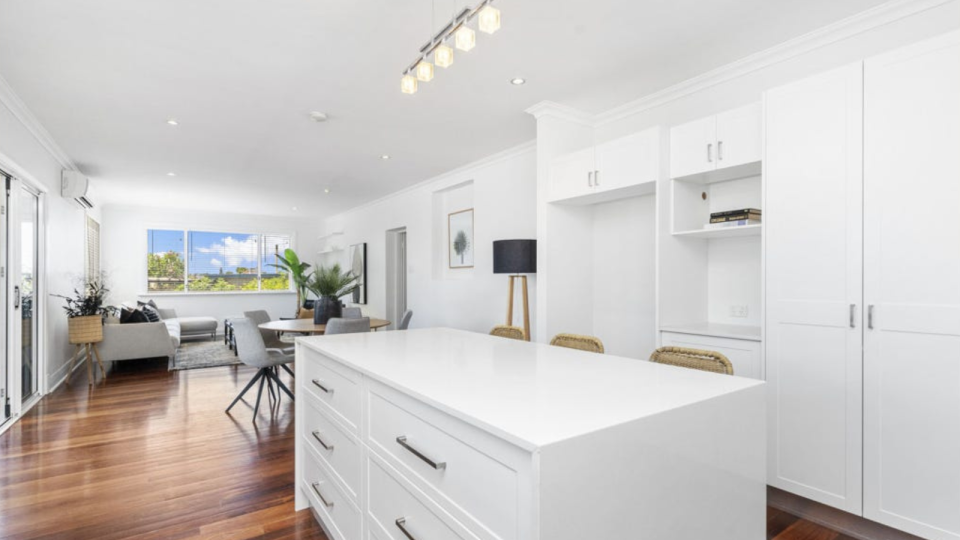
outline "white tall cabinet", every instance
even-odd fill
[[[957,223],[960,195],[960,32],[948,35],[773,90],[765,96],[766,361],[769,386],[769,484],[922,537],[937,540],[960,539],[960,227]]]

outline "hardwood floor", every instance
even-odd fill
[[[272,409],[265,395],[257,422],[252,422],[252,404],[239,403],[228,416],[222,411],[254,373],[254,369],[225,367],[168,373],[165,361],[134,361],[117,363],[107,379],[89,391],[82,369],[71,381],[46,398],[0,438],[0,539],[253,539],[327,539],[309,512],[293,512],[293,406],[286,398]],[[849,540],[853,539],[777,510],[768,509],[768,540]]]

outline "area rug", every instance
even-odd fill
[[[184,370],[224,366],[237,365],[242,363],[232,350],[226,346],[222,339],[212,341],[186,341],[181,344],[176,355],[168,367],[170,371]]]

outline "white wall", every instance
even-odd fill
[[[44,302],[37,301],[37,306],[47,311],[40,316],[44,319],[46,337],[42,353],[45,357],[47,390],[59,383],[66,374],[73,349],[68,340],[67,321],[62,311],[62,300],[50,294],[69,294],[84,274],[85,212],[72,201],[60,197],[59,191],[61,171],[64,167],[33,135],[9,108],[5,100],[6,96],[0,102],[0,165],[9,172],[27,181],[32,181],[46,192],[43,197],[44,201],[46,260],[46,289],[48,296]]]
[[[527,144],[430,180],[409,189],[326,220],[322,226],[324,232],[343,231],[345,235],[336,241],[347,246],[365,241],[368,245],[368,304],[362,308],[367,315],[386,316],[386,231],[406,226],[408,251],[408,307],[414,311],[411,327],[445,326],[487,333],[493,326],[504,322],[508,281],[507,276],[492,274],[492,241],[502,239],[536,238],[536,163],[534,145]],[[452,209],[460,209],[470,198],[475,212],[475,267],[471,270],[449,270],[442,247],[446,244],[446,213]],[[326,263],[346,262],[348,250],[324,256]],[[535,302],[536,276],[530,276],[531,313]],[[514,324],[522,324],[516,307]],[[441,196],[456,192],[456,197]]]
[[[176,309],[179,316],[212,316],[221,321],[220,330],[222,334],[222,319],[241,315],[245,310],[266,309],[274,319],[293,316],[296,308],[295,292],[234,293],[162,293],[146,294],[146,274],[147,230],[151,228],[166,228],[211,231],[289,234],[293,236],[293,248],[309,263],[315,258],[307,255],[317,251],[316,233],[307,219],[267,217],[207,212],[203,213],[156,208],[107,206],[103,211],[101,227],[102,267],[111,290],[110,301],[116,304],[154,298],[160,307]]]

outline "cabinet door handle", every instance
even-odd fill
[[[600,171],[598,170],[596,171],[594,171],[594,185],[595,187],[600,185],[599,179]]]
[[[319,489],[320,482],[311,484],[314,491],[326,508],[333,507],[334,503],[326,500]]]
[[[718,141],[717,146],[718,161],[722,161],[723,157],[722,156],[723,141]]]
[[[435,462],[407,443],[407,436],[400,436],[395,439],[397,443],[436,470],[442,470],[446,468],[446,462]]]
[[[400,517],[395,522],[396,526],[398,527],[409,540],[418,540],[406,529],[405,525],[406,521],[405,517]]]
[[[588,187],[593,187],[593,177],[594,173],[595,172],[591,171],[589,172],[588,173]]]
[[[710,142],[707,146],[707,161],[711,163],[713,162],[712,155],[712,148],[713,144],[711,143]]]
[[[313,436],[319,443],[324,449],[331,451],[334,449],[334,445],[330,444],[329,446],[320,436],[320,431],[313,431],[312,434]]]
[[[324,392],[330,394],[334,393],[334,389],[333,388],[329,388],[323,385],[319,379],[313,379],[312,382],[314,385]]]
[[[869,305],[868,308],[868,329],[874,329],[874,305]]]
[[[849,309],[849,324],[850,328],[856,328],[855,318],[855,314],[856,304],[850,304]]]

